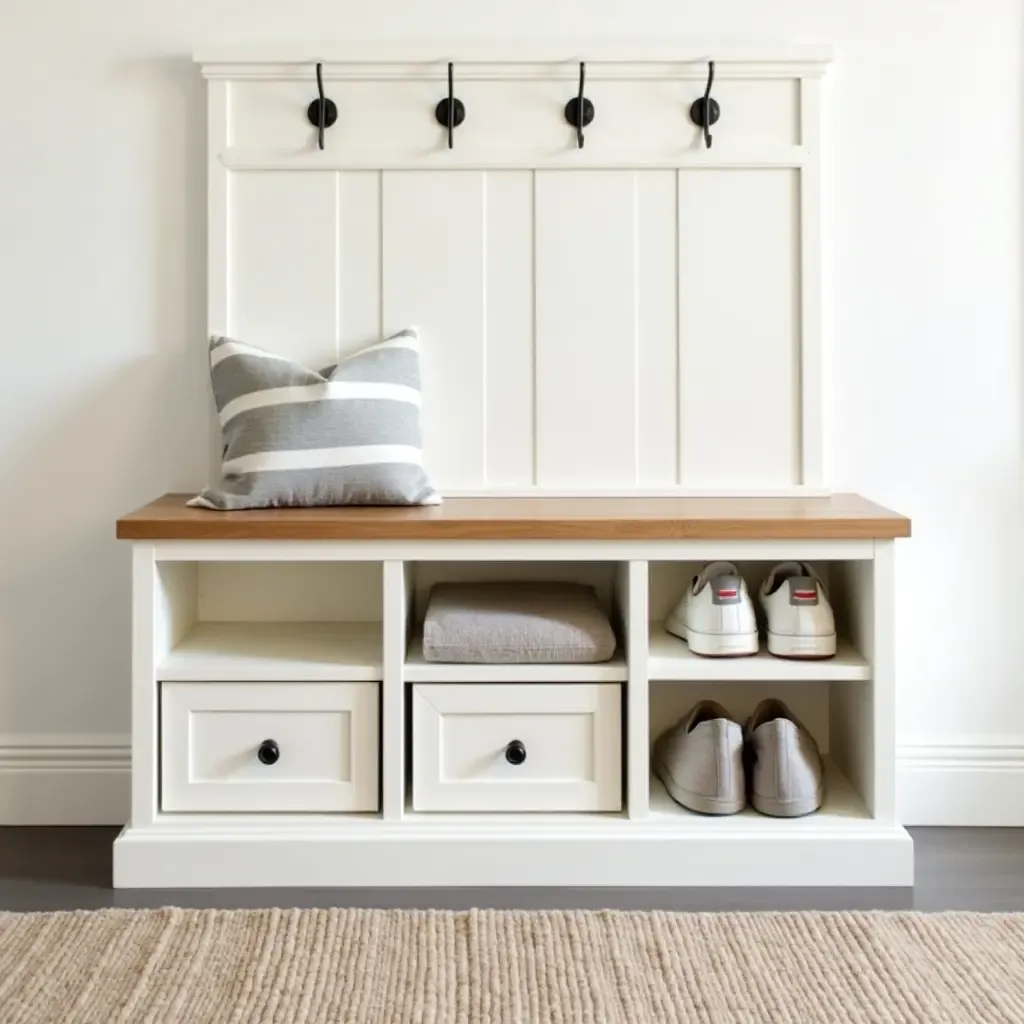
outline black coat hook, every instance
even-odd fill
[[[715,124],[719,119],[721,111],[719,103],[710,96],[714,75],[715,61],[708,61],[708,77],[704,96],[693,102],[690,109],[690,117],[695,124],[703,129],[704,139],[706,148],[710,149],[712,144],[712,137],[709,131],[710,126]]]
[[[448,134],[448,148],[453,149],[453,129],[462,124],[465,118],[465,105],[453,95],[453,62],[448,62],[448,97],[440,101],[435,108],[435,118],[442,126],[447,128]]]
[[[316,66],[316,74],[318,90],[318,99],[312,101],[307,109],[307,118],[312,125],[318,129],[318,148],[322,151],[324,147],[324,137],[325,129],[334,125],[338,114],[336,104],[324,95],[322,72],[322,64],[318,62]]]
[[[584,144],[583,128],[594,121],[595,111],[593,103],[584,97],[585,63],[580,61],[579,80],[579,93],[565,105],[564,114],[566,121],[577,129],[577,142],[578,148],[583,148]]]

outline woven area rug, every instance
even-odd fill
[[[1024,915],[869,913],[690,914],[605,912],[425,912],[334,910],[204,911],[167,909],[151,911],[119,910],[0,916],[0,1019],[6,1024],[53,1022],[333,1022],[576,1022],[640,1024],[678,1022],[971,1022],[1024,1022]]]

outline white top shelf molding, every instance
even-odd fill
[[[202,47],[196,52],[208,90],[209,332],[237,337],[312,367],[322,367],[384,335],[417,324],[422,339],[424,464],[443,495],[806,495],[828,493],[821,261],[821,151],[828,46],[572,41],[561,44],[261,44]],[[709,60],[716,64],[711,96],[721,109],[710,148],[690,111],[707,89]],[[581,148],[566,105],[578,97],[581,61],[586,64],[584,94],[595,110]],[[338,118],[322,134],[310,119],[318,65]],[[448,94],[448,61],[453,63],[453,95],[466,111],[450,140],[435,111]]]
[[[800,77],[821,76],[833,58],[833,46],[820,43],[733,43],[657,41],[643,42],[585,41],[575,40],[562,42],[460,42],[446,45],[429,43],[340,42],[304,41],[286,42],[209,43],[196,48],[194,58],[207,78],[273,77],[280,72],[292,77],[298,64],[311,79],[318,61],[330,78],[376,79],[420,74],[440,80],[446,78],[448,61],[458,64],[461,78],[533,77],[538,66],[548,66],[544,74],[575,78],[579,61],[586,61],[595,78],[643,75],[660,78],[667,67],[675,70],[675,78],[703,77],[709,60],[714,60],[723,77]]]

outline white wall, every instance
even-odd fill
[[[792,0],[709,3],[690,0],[518,0],[504,3],[337,0],[174,0],[7,0],[0,37],[0,303],[6,370],[0,377],[0,483],[6,496],[0,582],[0,817],[104,816],[118,800],[89,802],[53,781],[90,771],[123,778],[128,708],[129,552],[113,540],[114,517],[164,491],[201,485],[208,451],[204,354],[204,91],[189,54],[202,41],[321,37],[430,39],[659,37],[823,41],[835,43],[834,374],[834,480],[913,516],[916,536],[898,550],[899,729],[910,819],[1024,819],[1024,651],[1021,587],[1021,231],[1024,28],[1018,0]],[[12,766],[40,771],[65,798],[58,812],[29,807]],[[979,812],[976,796],[998,768],[1012,806]]]

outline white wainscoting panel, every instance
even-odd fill
[[[485,253],[484,230],[485,174],[474,171],[387,171],[383,177],[383,303],[385,331],[392,332],[415,322],[423,331],[424,434],[429,470],[447,487],[479,487],[485,472],[484,393]]]
[[[340,107],[321,152],[304,111],[315,90],[312,63],[206,64],[210,79],[210,327],[319,367],[387,333],[416,323],[423,337],[425,459],[441,492],[795,492],[822,487],[822,373],[819,347],[820,89],[825,57],[719,60],[714,91],[725,112],[709,150],[687,111],[706,83],[705,60],[637,56],[588,61],[586,92],[598,111],[581,149],[562,112],[578,81],[578,61],[511,60],[497,51],[495,64],[484,56],[457,61],[456,91],[468,111],[451,148],[432,110],[446,89],[446,62],[363,61],[325,63],[326,91]]]
[[[354,171],[336,176],[338,201],[336,227],[339,271],[336,315],[339,356],[357,350],[379,339],[382,331],[381,274],[382,266],[381,211],[381,174],[376,171]]]
[[[549,488],[630,487],[635,483],[636,453],[636,420],[635,183],[632,171],[556,171],[536,173],[536,225],[537,483]]]
[[[682,478],[698,487],[728,487],[741,480],[749,486],[769,487],[800,483],[799,273],[799,236],[797,174],[791,170],[684,171],[679,174],[679,266],[681,466]]]
[[[530,488],[536,480],[536,424],[534,326],[535,187],[533,171],[488,171],[486,187],[485,257],[486,263],[485,382],[485,485],[508,488]]]
[[[677,172],[665,170],[636,172],[635,207],[635,240],[636,254],[633,285],[636,298],[636,462],[635,485],[645,488],[669,488],[681,483],[679,455],[680,412],[678,382],[678,300]]]
[[[231,332],[242,339],[319,369],[336,356],[337,233],[336,229],[337,175],[325,171],[292,176],[275,171],[257,171],[233,176],[230,198],[229,230],[232,238],[229,261],[230,286],[229,313]]]

